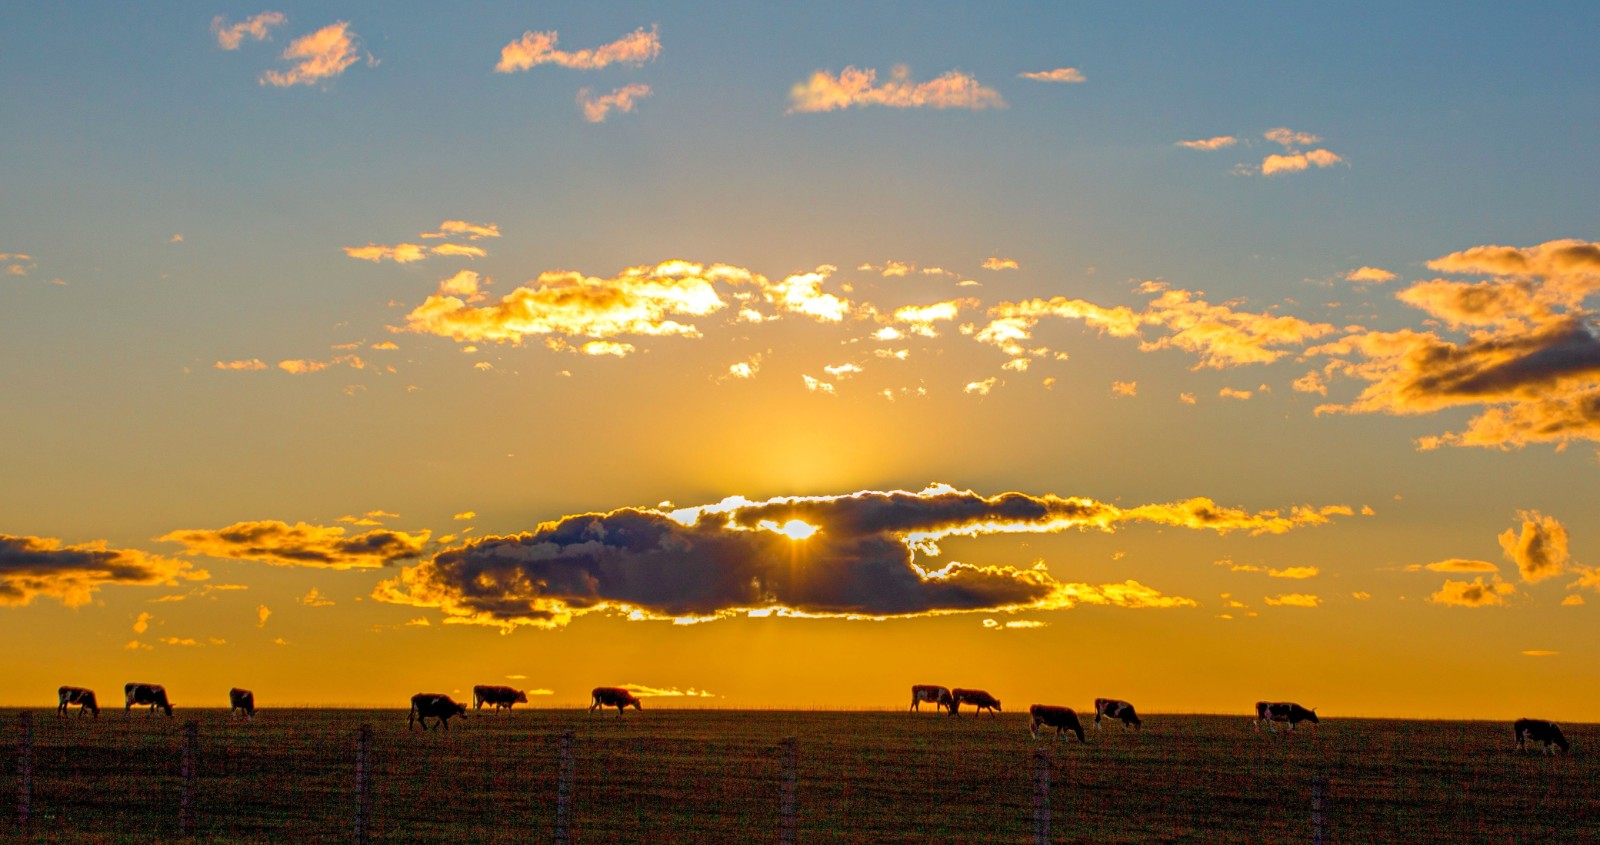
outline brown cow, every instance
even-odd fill
[[[982,690],[956,688],[952,692],[952,697],[949,712],[954,717],[963,703],[968,703],[973,705],[977,713],[981,713],[985,708],[997,714],[1001,709],[1001,702],[986,691]]]
[[[1031,733],[1036,741],[1039,737],[1039,726],[1055,727],[1057,738],[1064,740],[1066,731],[1074,732],[1081,742],[1086,742],[1084,730],[1075,711],[1068,707],[1039,704],[1035,704],[1029,709],[1032,720]]]
[[[80,707],[78,715],[80,719],[85,712],[93,713],[94,718],[98,719],[99,709],[95,693],[91,689],[69,686],[61,686],[58,691],[59,702],[58,711],[58,716],[64,716],[69,705],[76,705]]]
[[[474,709],[480,709],[486,704],[493,705],[496,711],[503,710],[511,710],[515,703],[527,703],[528,699],[525,691],[520,690],[507,686],[485,685],[476,685],[473,690],[474,698]]]
[[[600,708],[613,706],[618,707],[620,717],[629,705],[642,712],[640,700],[626,689],[614,687],[597,687],[592,692],[592,703],[589,709],[591,713]]]
[[[230,719],[236,719],[242,711],[247,720],[252,721],[256,711],[253,694],[251,690],[239,688],[231,688],[229,692],[230,708]]]
[[[920,703],[927,702],[935,704],[936,712],[941,708],[948,710],[953,702],[950,690],[941,685],[912,685],[912,697],[910,710],[920,710]]]
[[[130,682],[125,685],[125,717],[134,704],[150,706],[148,715],[153,715],[157,708],[161,708],[170,719],[172,715],[173,707],[163,686],[157,684]]]
[[[438,725],[442,725],[444,730],[448,731],[448,720],[452,717],[458,716],[463,718],[467,716],[465,704],[455,702],[447,694],[418,693],[412,696],[410,714],[408,718],[408,731],[413,729],[413,722],[420,722],[425,733],[428,729],[426,718],[435,718]]]

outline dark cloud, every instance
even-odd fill
[[[66,546],[58,539],[0,534],[0,605],[25,606],[37,596],[50,596],[73,608],[88,603],[96,591],[107,585],[173,585],[179,579],[198,580],[210,577],[202,570],[194,570],[188,562],[165,558],[137,550],[108,548],[104,541]]]
[[[439,608],[457,619],[496,625],[565,625],[572,616],[605,609],[639,618],[705,619],[744,612],[876,618],[971,611],[1066,608],[1081,602],[1140,607],[1194,604],[1190,600],[1165,596],[1136,582],[1098,586],[1060,582],[1041,566],[1030,569],[950,563],[933,570],[916,559],[937,554],[936,541],[946,536],[1095,528],[1107,530],[1121,521],[1150,521],[1216,530],[1278,531],[1327,520],[1322,511],[1302,509],[1289,516],[1222,509],[1205,499],[1126,511],[1094,500],[1009,493],[991,497],[938,485],[921,492],[867,492],[835,497],[787,497],[757,503],[735,498],[713,505],[670,512],[631,508],[565,517],[520,535],[489,537],[446,550],[380,584],[374,597],[394,603]]]
[[[309,525],[305,523],[290,524],[272,520],[236,523],[221,529],[191,529],[175,531],[160,537],[159,541],[182,543],[189,553],[229,559],[252,560],[280,565],[338,569],[377,568],[421,557],[430,535],[429,531],[410,533],[380,529],[347,537],[343,527]]]

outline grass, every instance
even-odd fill
[[[254,723],[230,722],[224,710],[180,711],[174,720],[105,712],[97,722],[35,711],[31,825],[23,832],[13,812],[0,822],[0,840],[102,843],[178,840],[183,722],[197,720],[196,842],[346,842],[354,838],[356,733],[362,723],[372,724],[371,842],[554,842],[559,736],[575,733],[571,831],[573,843],[741,843],[778,841],[781,737],[798,738],[798,840],[803,843],[1033,843],[1034,748],[1049,748],[1053,843],[1310,843],[1312,778],[1325,778],[1325,843],[1600,843],[1600,758],[1586,752],[1600,732],[1567,725],[1574,752],[1562,758],[1515,752],[1508,723],[1335,719],[1289,734],[1256,732],[1246,717],[1150,715],[1142,732],[1091,729],[1088,744],[1033,742],[1022,714],[950,718],[929,713],[672,710],[594,714],[579,710],[527,710],[455,721],[452,731],[408,732],[404,711],[263,710]],[[17,781],[17,711],[0,711],[4,807],[13,808]]]

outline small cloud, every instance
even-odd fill
[[[1319,596],[1300,593],[1289,593],[1287,594],[1280,594],[1274,597],[1264,597],[1264,601],[1270,606],[1276,606],[1306,608],[1314,608],[1319,606],[1322,600]]]
[[[977,110],[1006,107],[998,91],[982,85],[974,78],[958,70],[952,70],[933,80],[920,83],[911,82],[907,66],[899,65],[893,68],[889,80],[879,85],[876,70],[847,67],[836,76],[826,70],[817,70],[808,81],[795,84],[791,90],[791,106],[787,113],[824,112],[853,107],[880,106],[895,108],[959,108]]]
[[[154,618],[152,613],[144,612],[140,612],[132,626],[132,630],[138,634],[143,634],[148,630],[150,621]]]
[[[1182,403],[1190,405],[1194,405],[1198,403],[1195,394],[1191,392],[1184,392],[1179,394],[1179,398]]]
[[[808,391],[813,392],[833,395],[835,391],[834,385],[830,383],[824,382],[809,375],[802,374],[802,378]]]
[[[268,369],[268,365],[260,360],[252,358],[232,361],[217,361],[214,365],[215,369],[227,371],[259,371]]]
[[[1377,267],[1364,266],[1350,271],[1345,275],[1345,280],[1360,282],[1385,283],[1396,278],[1396,274]]]
[[[357,37],[349,28],[348,22],[340,21],[293,41],[282,55],[282,59],[297,63],[287,71],[268,71],[259,78],[260,84],[281,87],[312,84],[337,77],[359,59],[360,50]],[[375,63],[369,55],[369,63]]]
[[[1027,630],[1048,627],[1049,623],[1037,620],[1018,620],[1001,623],[991,618],[987,618],[982,621],[982,625],[985,629],[998,631],[1009,630]]]
[[[1519,653],[1526,656],[1539,657],[1553,656],[1559,654],[1559,652],[1551,650],[1524,650]]]
[[[417,244],[403,243],[392,246],[371,243],[362,247],[341,247],[349,257],[378,263],[386,260],[402,264],[417,262],[427,257],[430,248]]]
[[[1236,389],[1228,387],[1224,387],[1218,392],[1219,397],[1243,400],[1248,400],[1254,395],[1253,391]]]
[[[1363,591],[1352,592],[1351,597],[1357,600],[1362,601],[1370,600],[1372,596],[1371,593]]]
[[[404,622],[404,626],[425,627],[431,626],[431,621],[425,617],[418,617]]]
[[[1232,146],[1239,142],[1235,136],[1217,136],[1207,139],[1178,141],[1175,145],[1191,149],[1206,151],[1212,151]]]
[[[317,588],[312,587],[307,594],[297,599],[298,602],[308,607],[324,607],[334,605],[335,602],[323,596]]]
[[[1321,137],[1310,133],[1298,132],[1285,128],[1280,127],[1267,131],[1263,137],[1282,145],[1287,149],[1293,149],[1300,146],[1305,146],[1317,143],[1322,140]]]
[[[1586,603],[1584,597],[1576,594],[1572,594],[1565,597],[1561,603],[1562,606],[1581,606]]]
[[[528,676],[524,674],[513,674],[504,676],[507,680],[524,680],[528,678]]]
[[[1407,571],[1425,571],[1455,573],[1480,572],[1490,573],[1499,571],[1499,567],[1495,564],[1486,561],[1467,559],[1448,559],[1423,565],[1413,565],[1406,567]]]
[[[1111,388],[1113,394],[1130,397],[1135,397],[1137,394],[1137,381],[1131,381],[1126,382],[1120,381],[1113,381]]]
[[[575,98],[587,122],[594,123],[603,122],[612,111],[627,113],[632,112],[637,102],[654,94],[651,86],[641,83],[632,83],[597,97],[587,88],[580,89]]]
[[[1473,607],[1501,606],[1505,604],[1505,596],[1515,593],[1515,586],[1494,576],[1492,582],[1486,584],[1481,576],[1470,582],[1446,580],[1441,589],[1431,595],[1429,601],[1446,606]]]
[[[274,639],[274,645],[285,646],[289,645],[289,643],[285,638],[279,637]]]
[[[175,233],[169,238],[169,243],[180,243],[184,242],[184,236],[180,233]]]
[[[527,31],[518,39],[507,44],[502,48],[500,61],[495,65],[495,71],[501,73],[524,71],[538,65],[551,64],[573,69],[590,70],[599,69],[618,63],[638,66],[655,59],[662,50],[657,26],[653,25],[649,31],[641,27],[623,38],[596,48],[567,51],[557,49],[558,35],[557,31],[539,32]]]
[[[993,270],[997,271],[1011,269],[1019,269],[1019,265],[1016,260],[1009,258],[1004,258],[996,256],[991,256],[985,259],[981,266],[985,269]]]
[[[158,638],[158,642],[168,646],[187,647],[198,647],[201,645],[193,638],[171,637]]]
[[[674,687],[657,688],[638,684],[626,683],[619,686],[637,696],[646,697],[691,697],[708,698],[717,696],[709,691],[697,690],[692,687],[685,689]]]
[[[1505,556],[1515,562],[1523,581],[1533,583],[1562,574],[1569,560],[1567,530],[1555,517],[1545,516],[1536,511],[1518,511],[1522,521],[1520,533],[1514,528],[1499,534],[1499,541]]]
[[[836,379],[845,379],[851,376],[862,372],[862,368],[855,364],[849,363],[838,365],[825,365],[823,369],[832,377]]]
[[[262,629],[273,612],[265,605],[263,604],[258,606],[257,611],[258,620],[257,627]]]
[[[1267,573],[1270,577],[1288,579],[1308,579],[1316,577],[1320,572],[1319,568],[1314,566],[1297,566],[1280,569],[1269,569]]]
[[[429,233],[420,233],[422,238],[444,238],[459,235],[465,235],[469,241],[489,237],[497,238],[502,236],[497,224],[474,224],[464,220],[446,220],[441,223],[438,231]]]
[[[152,650],[153,646],[135,639],[128,642],[124,647],[125,650]]]
[[[1281,173],[1288,173],[1304,171],[1314,166],[1319,169],[1330,167],[1343,161],[1342,157],[1324,149],[1317,149],[1304,153],[1295,153],[1286,155],[1272,154],[1264,158],[1261,164],[1261,174],[1268,176]]]
[[[1069,83],[1082,83],[1087,80],[1078,69],[1073,67],[1061,67],[1049,71],[1027,72],[1018,74],[1019,78],[1041,81]]]
[[[462,521],[475,519],[477,515],[475,511],[468,510],[454,514],[452,518],[453,520]]]
[[[999,381],[996,377],[991,377],[981,381],[967,383],[963,389],[965,393],[983,396],[987,396]]]
[[[286,24],[287,18],[282,12],[266,11],[237,23],[229,24],[224,16],[218,15],[212,21],[211,29],[221,49],[231,51],[239,49],[243,40],[247,38],[258,42],[270,39],[270,28]]]

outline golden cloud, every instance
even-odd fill
[[[501,57],[495,68],[495,72],[508,73],[526,70],[538,65],[551,64],[574,69],[590,70],[603,68],[613,64],[641,65],[656,58],[662,50],[657,26],[653,24],[649,32],[641,27],[623,38],[596,48],[569,52],[557,49],[558,35],[557,31],[541,32],[526,31],[520,38],[509,43],[502,48]]]
[[[914,83],[909,80],[909,68],[899,64],[892,69],[889,81],[878,84],[876,70],[847,67],[836,76],[824,70],[816,71],[808,81],[792,86],[790,113],[821,112],[860,106],[882,106],[896,108],[961,108],[977,110],[1006,107],[998,91],[981,85],[974,78],[954,69],[931,81]]]
[[[1489,583],[1485,583],[1481,576],[1470,582],[1446,580],[1441,589],[1433,594],[1429,600],[1434,603],[1448,606],[1473,607],[1501,606],[1505,604],[1505,596],[1515,593],[1515,586],[1496,577]]]
[[[1016,260],[1008,258],[1003,258],[996,256],[990,256],[984,260],[981,266],[985,269],[994,270],[1019,269],[1019,265]]]
[[[1113,394],[1130,397],[1137,396],[1137,381],[1112,381],[1111,390]]]
[[[1316,595],[1297,593],[1289,593],[1287,594],[1280,594],[1274,597],[1264,597],[1265,604],[1272,606],[1307,608],[1314,608],[1320,606],[1322,599]]]
[[[280,12],[266,11],[237,23],[229,24],[224,16],[218,15],[212,20],[211,29],[217,40],[220,47],[225,50],[237,50],[246,36],[257,42],[270,39],[270,28],[285,24],[288,18]]]
[[[386,530],[378,530],[347,537],[343,527],[312,525],[302,522],[293,525],[273,520],[236,523],[218,530],[190,529],[171,532],[157,539],[186,546],[186,554],[228,559],[257,561],[274,565],[333,569],[338,570],[381,568],[421,556],[431,533],[427,530],[410,533]]]
[[[268,71],[259,78],[260,84],[287,87],[303,84],[308,85],[336,77],[358,60],[360,51],[357,37],[350,31],[348,22],[340,21],[325,27],[318,31],[294,40],[281,56],[285,60],[297,63],[287,71]]]
[[[447,243],[429,248],[430,253],[434,255],[476,258],[487,255],[486,250],[480,247],[464,244]]]
[[[1235,136],[1217,136],[1206,139],[1188,140],[1176,142],[1178,146],[1203,151],[1212,151],[1232,146],[1239,142]]]
[[[1569,559],[1567,530],[1555,517],[1545,516],[1536,511],[1518,511],[1521,522],[1520,533],[1515,529],[1509,529],[1498,536],[1499,542],[1507,558],[1515,562],[1523,581],[1534,583],[1562,574],[1565,570]]]
[[[866,491],[840,496],[782,497],[757,502],[734,496],[715,504],[677,509],[633,508],[568,516],[516,535],[488,537],[443,551],[381,583],[372,595],[380,601],[441,610],[448,620],[513,628],[520,626],[559,627],[586,613],[605,612],[636,619],[702,621],[736,615],[865,618],[875,619],[952,613],[1063,609],[1083,603],[1130,607],[1188,607],[1194,600],[1165,595],[1136,581],[1097,586],[1056,580],[1042,564],[1027,569],[951,562],[933,569],[924,560],[940,555],[938,542],[946,537],[1087,530],[1112,531],[1125,524],[1150,523],[1218,532],[1279,533],[1351,512],[1344,506],[1253,512],[1219,507],[1206,498],[1127,509],[1089,499],[1007,493],[991,497],[936,484],[916,493]]]
[[[406,243],[390,246],[369,243],[363,247],[342,247],[348,256],[377,263],[387,260],[402,264],[420,261],[427,257],[428,248],[422,245]]]
[[[268,365],[258,359],[244,359],[231,361],[217,361],[214,365],[215,369],[227,371],[258,371],[268,369]]]
[[[1321,168],[1330,167],[1343,161],[1342,157],[1325,149],[1317,149],[1302,153],[1280,154],[1270,154],[1263,159],[1260,171],[1262,175],[1270,175],[1303,171],[1312,167]]]
[[[422,238],[443,238],[458,235],[464,235],[470,240],[477,240],[488,237],[502,237],[497,224],[475,224],[462,220],[446,220],[441,223],[438,231],[429,233],[420,233]]]
[[[41,595],[52,598],[71,608],[88,604],[101,588],[108,585],[175,586],[179,580],[206,580],[210,575],[185,561],[167,558],[132,549],[112,549],[104,540],[65,546],[60,539],[0,534],[0,606],[25,606]]]
[[[1419,444],[1424,450],[1446,445],[1509,448],[1536,442],[1563,444],[1575,439],[1600,440],[1600,340],[1583,301],[1600,288],[1600,244],[1563,239],[1525,248],[1479,246],[1428,262],[1435,271],[1489,273],[1496,278],[1474,284],[1432,279],[1397,293],[1398,299],[1422,310],[1452,329],[1467,331],[1466,340],[1449,339],[1434,331],[1360,332],[1305,352],[1332,357],[1328,370],[1370,382],[1352,402],[1323,405],[1318,412],[1420,414],[1461,406],[1482,406],[1465,430],[1421,438]]]
[[[586,121],[593,123],[603,122],[613,110],[625,113],[632,112],[637,101],[652,95],[653,91],[649,85],[638,83],[632,83],[620,88],[616,89],[607,94],[596,96],[587,88],[579,89],[576,99]]]
[[[1019,78],[1041,81],[1071,83],[1082,83],[1087,80],[1077,68],[1069,67],[1063,67],[1047,71],[1031,72],[1026,72],[1019,74]]]
[[[1422,571],[1463,573],[1470,572],[1485,572],[1494,573],[1499,571],[1499,567],[1495,564],[1487,561],[1468,559],[1449,559],[1425,564],[1416,564],[1407,566],[1406,571]]]
[[[1358,282],[1369,282],[1382,283],[1396,279],[1396,274],[1377,267],[1364,266],[1348,272],[1345,276],[1346,280]]]

